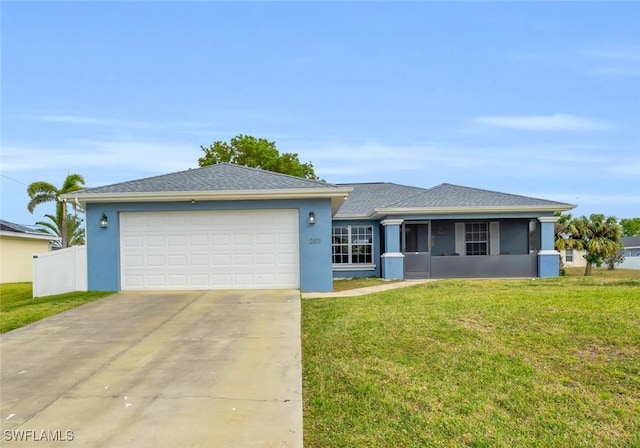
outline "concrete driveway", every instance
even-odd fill
[[[195,291],[191,292],[163,292],[121,293],[3,335],[0,340],[1,410],[2,446],[165,447],[302,447],[301,343],[300,338],[300,295],[298,291]]]

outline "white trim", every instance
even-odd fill
[[[382,254],[381,258],[404,258],[404,254],[399,252],[388,252],[390,253],[386,253]]]
[[[465,237],[465,223],[461,222],[455,222],[455,252],[459,254],[459,256],[466,256]]]
[[[404,219],[386,219],[380,222],[382,226],[394,225],[398,226],[402,224],[404,221]]]
[[[352,264],[348,265],[342,264],[335,264],[331,266],[333,271],[367,271],[376,269],[376,264]]]
[[[110,193],[71,193],[61,196],[65,199],[78,199],[81,203],[128,202],[154,202],[204,200],[220,200],[249,199],[253,198],[260,199],[319,198],[326,198],[339,197],[344,201],[344,195],[352,191],[352,188],[309,188],[305,189],[226,190],[190,191],[144,192]]]
[[[489,224],[489,244],[490,248],[489,255],[500,255],[500,225],[499,221],[491,221]]]
[[[540,250],[536,253],[539,255],[545,255],[543,256],[550,255],[560,255],[560,253],[558,251],[554,250]]]
[[[478,206],[456,207],[435,207],[431,208],[427,207],[413,208],[375,208],[373,213],[364,216],[360,219],[369,218],[374,218],[387,215],[396,214],[401,214],[405,215],[412,214],[429,214],[433,215],[446,214],[476,214],[485,212],[492,213],[516,213],[529,212],[533,213],[538,212],[558,212],[571,210],[577,206],[568,203],[567,205],[525,206]]]
[[[31,233],[27,233],[7,231],[0,231],[0,236],[7,237],[11,237],[28,239],[32,239],[52,241],[61,241],[61,238],[43,233],[40,235]]]
[[[548,222],[553,223],[557,222],[560,218],[557,216],[554,216],[550,217],[541,217],[537,218],[539,222],[543,223]]]

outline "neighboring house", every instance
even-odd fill
[[[226,163],[80,191],[64,195],[69,200],[78,200],[86,211],[88,290],[234,289],[243,288],[298,288],[304,291],[331,291],[333,277],[378,276],[388,279],[462,277],[549,277],[558,275],[559,255],[554,249],[554,213],[573,209],[573,205],[551,201],[446,184],[427,189],[384,183],[334,185]]]
[[[50,251],[51,249],[51,244],[60,239],[50,235],[39,232],[29,227],[9,222],[4,220],[0,220],[0,283],[19,282],[31,282],[33,277],[32,273],[33,255]]]
[[[625,256],[625,258],[630,257],[640,257],[640,236],[625,236],[627,237],[622,237],[621,241],[624,246],[622,250]]]
[[[563,263],[565,267],[586,267],[587,262],[584,256],[586,255],[586,251],[582,250],[572,249],[565,249],[560,251]]]

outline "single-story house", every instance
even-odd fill
[[[561,258],[563,263],[565,267],[585,267],[587,263],[585,256],[587,251],[576,249],[565,249],[560,251]]]
[[[625,257],[636,257],[640,256],[640,236],[627,236],[621,238],[621,241],[624,246],[622,250]]]
[[[0,283],[21,282],[31,282],[33,278],[33,255],[50,251],[52,243],[60,239],[38,231],[32,228],[0,219]]]
[[[331,184],[225,163],[69,193],[66,198],[80,203],[86,210],[88,290],[296,288],[306,291],[331,291],[333,277],[377,276],[387,279],[462,277],[546,277],[558,275],[559,255],[554,249],[554,213],[573,209],[573,205],[540,199],[446,184],[427,189],[389,183]]]

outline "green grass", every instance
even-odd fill
[[[532,447],[640,447],[640,271],[597,271],[589,278],[570,276],[554,279],[518,280],[447,280],[355,298],[335,299],[303,300],[303,374],[305,447]]]
[[[36,298],[32,298],[32,283],[6,283],[0,285],[0,333],[4,333],[42,319],[112,294],[111,292],[99,292],[95,291],[85,292],[74,292],[58,295]]]

